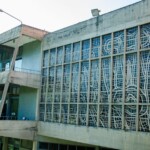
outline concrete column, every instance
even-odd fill
[[[37,95],[36,102],[35,115],[35,120],[39,120],[39,101],[40,93],[40,89],[37,89]]]
[[[32,150],[38,150],[38,142],[37,141],[33,141],[33,146]]]
[[[95,147],[95,150],[102,150],[98,148],[100,147]]]
[[[8,138],[7,137],[3,137],[3,145],[2,150],[8,150]]]
[[[7,106],[6,112],[6,116],[10,116],[11,101],[9,96],[8,95],[7,101],[7,105],[6,108]]]

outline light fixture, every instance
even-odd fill
[[[0,12],[4,13],[13,18],[17,20],[22,24],[22,21],[19,19],[10,14],[5,11],[1,9],[0,8]]]
[[[100,10],[98,9],[92,9],[91,12],[93,17],[98,17],[100,12]]]

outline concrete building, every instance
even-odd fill
[[[103,15],[98,16],[63,29],[50,33],[24,25],[20,26],[0,35],[1,73],[0,72],[1,104],[0,111],[1,115],[0,128],[1,143],[3,150],[8,149],[16,149],[61,150],[101,150],[106,149],[135,150],[150,150],[150,144],[150,74],[150,0],[143,0],[139,2]],[[12,60],[10,64],[10,57]]]

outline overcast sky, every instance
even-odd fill
[[[137,2],[141,0],[1,0],[0,4],[0,8],[16,17],[22,21],[24,25],[25,24],[42,29],[44,29],[51,32],[68,26],[77,23],[91,18],[92,17],[91,13],[91,9],[97,8],[101,10],[101,14],[103,14],[111,11],[128,5]],[[0,13],[0,33],[1,33],[20,24],[20,22],[15,20],[3,13]]]

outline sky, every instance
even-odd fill
[[[92,18],[91,11],[91,9],[99,8],[97,9],[101,10],[100,14],[104,14],[106,13],[114,10],[134,3],[139,1],[141,0],[0,0],[0,9],[1,9],[10,14],[14,16],[23,22],[23,24],[29,25],[38,28],[51,32],[55,31],[57,30],[85,20]],[[0,12],[0,33],[1,33],[10,29],[16,26],[20,25],[20,22],[3,13]]]

